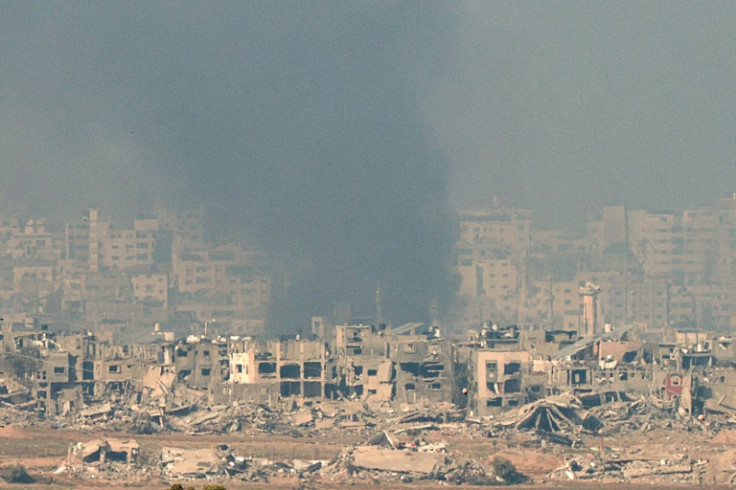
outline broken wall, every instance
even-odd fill
[[[435,402],[452,400],[454,389],[454,355],[452,343],[447,339],[430,339],[420,336],[405,338],[398,336],[391,352],[391,359],[395,363],[396,375],[396,400],[405,403],[414,403],[422,399]]]
[[[497,413],[503,409],[522,405],[526,400],[526,393],[525,393],[527,378],[531,372],[531,353],[524,351],[517,351],[505,352],[490,350],[476,350],[473,356],[473,371],[475,375],[473,382],[472,392],[474,398],[472,404],[478,414],[487,415]]]

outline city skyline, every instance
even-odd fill
[[[427,304],[452,296],[452,208],[488,208],[496,199],[510,207],[528,206],[545,226],[581,232],[588,212],[606,204],[648,209],[698,207],[731,192],[736,160],[733,127],[736,9],[730,4],[586,4],[376,3],[353,5],[328,2],[180,4],[92,6],[70,2],[51,6],[2,3],[0,39],[7,48],[2,55],[0,130],[0,191],[5,201],[23,200],[32,214],[71,216],[96,202],[102,213],[136,215],[158,202],[177,208],[203,206],[213,235],[258,245],[296,273],[289,296],[278,308],[287,324],[310,308],[326,309],[333,301],[370,305],[376,282],[386,284],[385,312],[410,319],[425,314]]]

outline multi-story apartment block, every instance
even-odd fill
[[[518,317],[520,304],[523,304],[523,298],[519,298],[519,292],[526,280],[523,264],[524,257],[532,244],[531,212],[523,209],[505,209],[498,208],[484,211],[467,211],[459,213],[460,229],[456,250],[456,269],[460,277],[459,297],[462,299],[455,313],[465,327],[475,325],[487,318],[502,317],[510,319]]]
[[[166,307],[168,303],[168,275],[163,273],[143,273],[133,275],[131,279],[133,290],[133,295],[137,301],[147,302],[146,301],[159,303]]]
[[[158,231],[158,222],[154,219],[135,219],[132,229],[119,228],[108,226],[99,235],[99,247],[100,253],[99,266],[106,268],[115,268],[123,270],[136,266],[153,264],[153,256],[156,243],[156,235]]]
[[[174,210],[165,208],[160,206],[156,206],[155,213],[161,231],[172,233],[172,250],[179,252],[184,249],[200,249],[206,246],[204,220],[204,214],[202,210]]]
[[[157,219],[135,219],[131,228],[122,227],[108,221],[100,220],[97,209],[90,209],[87,216],[79,221],[67,223],[65,231],[64,259],[83,265],[85,269],[91,272],[95,272],[101,269],[116,269],[122,271],[135,266],[152,265],[156,241],[156,237],[159,228]]]
[[[270,277],[260,272],[258,253],[235,245],[229,245],[202,250],[185,250],[174,252],[172,257],[173,283],[178,293],[175,310],[194,315],[201,321],[208,321],[214,319],[221,323],[229,323],[231,328],[242,333],[254,334],[262,332],[271,295],[271,284]]]
[[[581,325],[581,317],[583,313],[583,301],[579,293],[579,283],[576,281],[562,281],[552,283],[552,306],[553,318],[559,328],[570,330],[578,330]]]
[[[510,259],[486,259],[473,262],[472,266],[457,266],[461,273],[460,294],[475,296],[497,297],[502,296],[506,297],[515,296],[520,285],[518,269]]]
[[[460,243],[473,245],[491,249],[524,250],[529,248],[532,243],[532,220],[531,211],[519,209],[493,209],[481,211],[465,211],[460,213]]]
[[[60,250],[54,246],[52,235],[45,229],[45,218],[28,220],[22,230],[18,229],[12,230],[10,235],[6,241],[6,252],[14,259],[24,259],[37,258],[49,261],[58,259]]]
[[[326,344],[320,340],[274,340],[264,344],[249,339],[231,342],[230,363],[230,380],[233,390],[232,396],[241,399],[253,398],[258,399],[295,396],[306,398],[322,398],[330,395],[328,383],[334,374],[331,354]]]

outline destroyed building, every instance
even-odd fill
[[[394,340],[396,348],[392,349],[391,356],[393,362],[396,367],[396,400],[405,403],[415,403],[423,399],[433,402],[452,400],[454,390],[454,348],[452,343],[448,340],[435,335],[433,331],[428,334],[422,335],[396,335]]]
[[[318,340],[273,340],[263,344],[249,338],[231,342],[231,350],[229,356],[229,373],[233,399],[242,399],[271,400],[283,397],[321,398],[329,395],[329,382],[333,374],[333,360],[326,344]]]
[[[458,369],[465,374],[463,383],[467,386],[468,405],[475,415],[492,415],[512,407],[518,407],[531,400],[535,400],[545,395],[547,388],[546,362],[527,349],[525,341],[516,325],[502,327],[487,321],[480,331],[471,330],[467,341],[459,344],[458,359]],[[536,343],[533,338],[530,343]]]
[[[496,325],[488,324],[479,332],[470,332],[470,341],[464,345],[463,356],[468,367],[470,406],[474,413],[481,415],[489,415],[511,407],[522,406],[526,400],[526,385],[531,369],[531,354],[523,349],[518,330],[515,326],[500,328]]]
[[[437,328],[425,329],[420,323],[411,323],[393,329],[385,325],[347,325],[337,326],[336,335],[337,367],[337,387],[344,396],[387,401],[395,400],[401,403],[415,403],[420,400],[437,401],[452,399],[454,391],[454,346],[449,340],[441,337]]]
[[[585,408],[652,395],[690,415],[736,411],[736,401],[730,400],[736,384],[733,343],[729,336],[677,331],[671,343],[653,343],[642,340],[635,325],[616,327],[592,336],[578,337],[576,332],[563,330],[523,332],[514,325],[502,327],[487,322],[480,331],[471,331],[468,341],[456,344],[441,336],[438,328],[412,323],[396,327],[385,325],[338,325],[334,331],[335,345],[320,340],[295,337],[263,341],[251,337],[193,336],[174,342],[155,337],[155,343],[116,345],[88,333],[61,334],[48,331],[4,328],[1,340],[7,356],[32,354],[21,384],[5,383],[5,399],[49,417],[80,413],[89,420],[110,415],[118,404],[148,405],[145,411],[162,430],[172,416],[180,416],[211,404],[271,403],[293,399],[299,404],[331,399],[381,403],[396,408],[424,403],[454,402],[477,416],[494,415],[552,395],[568,393],[578,396]],[[206,409],[193,420],[215,420],[220,414]]]
[[[372,325],[337,325],[336,330],[336,360],[337,388],[344,396],[361,398],[369,396],[389,401],[394,395],[394,371],[392,363],[389,357],[390,352],[389,337],[391,328],[383,324],[376,327]]]

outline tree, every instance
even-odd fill
[[[35,480],[27,473],[26,468],[22,465],[15,465],[0,469],[0,478],[4,479],[8,483],[16,483],[29,484],[34,482]]]
[[[514,484],[526,482],[529,479],[524,475],[518,472],[513,464],[508,459],[498,456],[496,456],[492,462],[494,474],[500,478],[505,482],[509,484]]]
[[[25,347],[16,352],[11,351],[6,348],[6,350],[1,357],[3,358],[3,365],[0,370],[12,373],[20,382],[28,376],[34,374],[40,369],[42,362],[39,349],[34,347]]]

